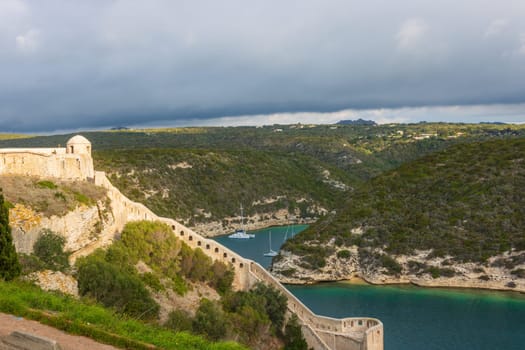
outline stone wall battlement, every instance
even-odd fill
[[[65,148],[58,147],[54,148],[8,148],[0,149],[0,175],[13,175],[34,176],[50,178],[57,178],[67,180],[83,180],[92,179],[94,175],[93,161],[91,155],[91,145],[89,141],[81,136],[77,135],[69,140]]]

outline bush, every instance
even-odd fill
[[[40,236],[33,246],[34,254],[37,257],[44,263],[45,268],[56,271],[62,271],[70,266],[68,260],[69,254],[64,251],[65,238],[47,229],[41,231]]]
[[[51,181],[44,180],[36,183],[37,186],[41,188],[50,189],[57,189],[57,185]]]
[[[350,251],[346,250],[341,250],[337,252],[337,257],[341,259],[347,259],[351,257],[351,255]]]
[[[388,274],[400,274],[402,270],[402,266],[393,258],[385,254],[386,255],[382,255],[380,259],[381,261],[382,266],[386,268]]]
[[[298,322],[297,316],[294,313],[287,323],[285,329],[284,336],[285,350],[307,350],[308,348],[307,344],[302,334],[301,327]]]
[[[107,307],[113,307],[119,312],[138,318],[152,319],[158,317],[159,306],[151,297],[149,292],[145,287],[139,277],[121,269],[105,261],[95,254],[86,258],[79,259],[78,266],[78,281],[79,293],[84,296],[89,296],[100,302]]]
[[[226,335],[228,321],[221,307],[217,304],[205,298],[204,297],[201,301],[192,324],[192,328],[194,332],[207,336],[211,340],[218,340]]]
[[[265,301],[264,308],[269,318],[277,331],[280,331],[282,328],[287,308],[287,298],[283,294],[273,287],[259,282],[255,286],[250,292],[256,295],[263,297]]]
[[[23,254],[19,254],[19,260],[22,267],[22,274],[25,275],[29,274],[33,272],[40,271],[46,269],[46,264],[37,257],[36,255],[32,254],[25,254],[21,253]]]
[[[193,321],[189,313],[183,310],[175,310],[170,312],[168,316],[168,320],[165,322],[164,326],[178,332],[183,331],[192,331],[192,323]]]
[[[165,288],[162,284],[158,276],[153,273],[149,272],[146,272],[140,276],[143,282],[148,286],[155,291],[163,291],[166,289]]]
[[[11,228],[9,225],[9,212],[7,208],[4,204],[4,198],[0,191],[0,280],[10,280],[20,275],[21,269],[17,253],[14,246],[11,232]]]
[[[220,294],[224,294],[231,290],[231,289],[235,274],[232,268],[219,261],[215,261],[211,267],[212,271],[212,275],[210,285],[217,290]]]
[[[521,268],[519,268],[512,271],[511,270],[511,274],[519,278],[525,278],[525,269]]]

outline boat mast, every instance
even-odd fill
[[[241,227],[243,232],[246,232],[244,225],[243,214],[243,207],[241,202],[240,206],[241,216]]]

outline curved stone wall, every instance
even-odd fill
[[[111,205],[117,229],[121,230],[127,222],[141,220],[153,220],[163,222],[170,226],[177,237],[193,248],[200,248],[211,258],[231,265],[235,271],[234,288],[241,290],[249,289],[255,283],[260,281],[276,288],[288,298],[288,310],[297,315],[302,325],[303,333],[310,347],[329,350],[341,349],[356,350],[383,350],[383,325],[379,320],[365,317],[354,317],[339,319],[321,316],[315,314],[290,292],[262,266],[252,260],[246,259],[215,241],[204,237],[172,219],[159,217],[142,204],[131,201],[112,185],[103,172],[95,172],[95,184],[106,188],[112,203]],[[87,254],[95,248],[91,247],[90,251],[80,251],[76,253],[77,256]]]

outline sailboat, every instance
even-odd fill
[[[253,234],[248,234],[245,229],[244,224],[243,214],[243,210],[242,203],[240,207],[241,215],[241,228],[236,230],[234,233],[229,235],[228,237],[234,239],[248,239],[253,238],[256,236]]]
[[[269,252],[263,254],[264,256],[269,257],[274,257],[278,255],[278,253],[272,249],[271,240],[271,230],[269,233]]]
[[[288,231],[291,227],[291,234],[290,238],[293,238],[294,236],[294,226],[293,222],[290,222],[290,223],[287,228],[285,232],[285,237],[284,235],[283,244],[288,238]]]

